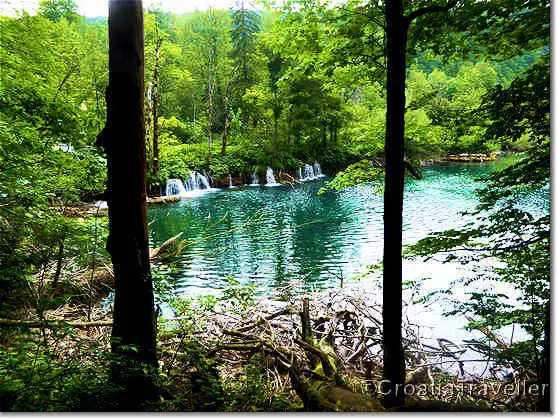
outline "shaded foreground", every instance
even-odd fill
[[[204,297],[194,300],[178,298],[169,293],[165,299],[177,315],[171,319],[159,318],[158,331],[160,371],[157,381],[161,390],[159,399],[142,407],[145,411],[382,411],[385,384],[382,380],[381,306],[370,300],[369,289],[349,288],[311,294],[302,300],[276,301],[254,299],[253,289],[232,282],[221,297]],[[17,365],[2,365],[2,410],[31,411],[111,411],[124,409],[117,396],[118,392],[110,377],[109,339],[110,313],[96,306],[90,313],[90,323],[84,315],[86,304],[77,301],[60,309],[44,313],[44,319],[4,323],[2,340],[7,347],[3,361]],[[408,374],[404,389],[408,402],[398,410],[483,410],[532,410],[542,388],[534,393],[528,377],[517,377],[503,381],[469,375],[466,361],[458,362],[462,349],[443,338],[427,343],[421,339],[418,325],[405,322],[404,327],[404,342]],[[108,285],[105,273],[95,280]]]

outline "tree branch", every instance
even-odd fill
[[[442,12],[446,12],[457,5],[458,0],[452,0],[445,6],[434,5],[430,6],[421,8],[412,12],[406,17],[406,21],[408,25],[414,20],[424,15],[434,13]]]
[[[0,319],[0,326],[9,327],[41,328],[50,328],[48,329],[69,327],[80,328],[95,327],[99,326],[104,327],[109,327],[113,325],[113,321],[94,321],[86,322],[72,321],[68,322],[59,320],[47,320],[43,321],[25,320]]]

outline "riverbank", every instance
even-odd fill
[[[185,197],[193,197],[210,190],[232,189],[247,186],[269,186],[288,185],[292,186],[319,179],[325,176],[319,163],[315,161],[313,165],[305,164],[297,169],[288,171],[283,169],[275,170],[269,166],[264,170],[258,167],[252,174],[244,173],[229,174],[225,176],[211,176],[206,173],[202,174],[196,171],[191,171],[188,179],[168,179],[165,191],[165,195],[148,197],[147,203],[170,203]],[[420,161],[420,167],[429,167],[437,165],[494,162],[505,153],[496,151],[488,153],[471,153],[451,154]],[[373,167],[384,167],[384,162],[380,159],[374,158],[372,162]]]
[[[158,330],[161,400],[149,410],[158,411],[385,411],[380,402],[384,388],[382,383],[381,306],[369,298],[368,289],[353,287],[307,294],[284,301],[257,298],[249,288],[232,283],[222,297],[174,300],[174,316],[167,318],[159,317]],[[30,312],[24,321],[0,322],[3,340],[2,351],[19,351],[24,342],[33,342],[35,360],[40,360],[39,379],[50,371],[58,372],[43,386],[63,390],[40,395],[42,385],[19,387],[16,380],[25,381],[24,374],[31,365],[23,364],[2,378],[2,383],[13,383],[16,390],[6,391],[2,404],[4,412],[24,405],[29,410],[111,410],[117,408],[117,401],[111,398],[109,363],[111,315],[109,309],[102,307],[100,298],[88,313],[88,302],[76,298],[72,303],[44,313],[42,320]],[[456,375],[447,367],[458,363],[459,348],[439,338],[443,345],[433,346],[425,344],[420,338],[419,325],[414,321],[403,325],[408,374],[404,390],[407,404],[397,410],[416,411],[503,411],[508,409],[531,410],[536,400],[531,391],[531,383],[515,379],[499,380],[490,378]],[[66,364],[70,359],[79,361],[78,370]],[[72,394],[64,393],[65,383],[72,383]],[[86,398],[79,393],[88,389]],[[25,403],[34,398],[35,404]],[[460,367],[466,371],[465,361]]]

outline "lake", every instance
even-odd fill
[[[339,191],[329,191],[322,195],[315,194],[327,179],[321,179],[295,186],[234,188],[211,192],[169,205],[149,208],[149,217],[151,246],[157,246],[180,232],[188,243],[180,258],[181,269],[172,274],[180,291],[189,294],[203,294],[221,286],[224,276],[233,276],[242,282],[256,285],[263,293],[272,294],[281,286],[295,281],[300,290],[312,290],[339,286],[341,277],[347,281],[355,275],[362,273],[367,265],[377,263],[382,257],[382,197],[373,186],[361,186]],[[420,181],[408,180],[405,188],[403,240],[405,244],[414,243],[431,232],[461,226],[465,220],[459,213],[473,208],[478,202],[473,190],[479,186],[477,178],[502,165],[497,163],[437,166],[424,169],[424,179]]]
[[[259,293],[271,297],[281,296],[288,290],[289,295],[317,290],[357,284],[370,287],[370,298],[381,299],[378,273],[361,278],[368,265],[377,264],[382,258],[382,197],[373,186],[360,186],[338,191],[329,191],[321,195],[315,194],[327,180],[323,179],[294,186],[233,188],[208,193],[174,204],[149,208],[150,244],[155,247],[182,231],[187,244],[179,259],[178,267],[171,275],[178,293],[191,296],[214,293],[226,286],[225,276],[234,277],[242,283],[256,285]],[[460,212],[473,209],[478,202],[474,190],[482,184],[477,179],[508,163],[504,160],[479,164],[442,165],[425,168],[423,181],[408,180],[405,186],[403,244],[412,244],[432,232],[462,226],[467,220]],[[453,280],[471,274],[470,268],[456,263],[443,264],[433,261],[404,261],[404,280],[420,283],[420,287],[409,287],[405,294],[407,299],[437,289],[447,288]],[[443,318],[441,313],[451,305],[436,304],[430,306],[412,305],[406,314],[418,318],[429,334],[457,341],[472,337],[461,329],[466,321],[461,318]],[[464,299],[469,289],[463,288],[459,291]]]

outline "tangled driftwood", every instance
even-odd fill
[[[223,303],[204,316],[203,324],[197,323],[184,329],[207,348],[215,359],[231,365],[242,364],[253,354],[262,353],[272,361],[269,366],[276,374],[286,376],[291,385],[303,402],[307,411],[359,411],[382,410],[377,396],[366,384],[380,382],[382,372],[382,310],[368,290],[356,287],[315,293],[286,302],[263,299],[245,309],[235,307],[233,301]],[[436,345],[424,344],[419,329],[407,320],[404,326],[404,344],[407,357],[407,384],[433,383],[433,374],[441,366],[452,364],[458,366],[463,376],[465,361],[460,358],[465,349],[445,339],[439,339]],[[175,318],[170,323],[180,323],[185,319]],[[173,342],[165,342],[171,347]]]

